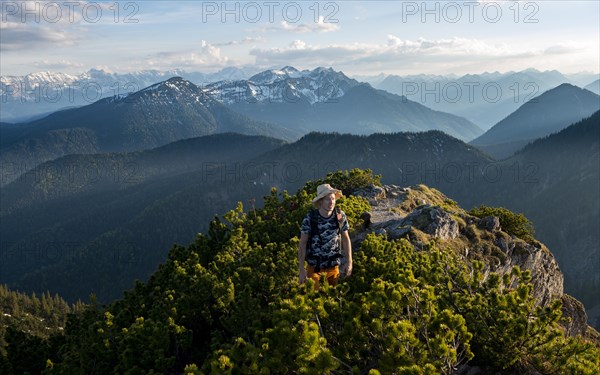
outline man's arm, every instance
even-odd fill
[[[299,281],[301,284],[305,282],[306,278],[305,260],[306,252],[306,248],[308,241],[308,237],[309,237],[308,233],[301,233],[300,239],[298,247],[299,272]]]
[[[346,261],[344,265],[342,272],[346,277],[351,275],[353,266],[352,259],[352,247],[350,237],[348,231],[342,231],[342,250],[344,254]]]

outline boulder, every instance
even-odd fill
[[[571,296],[566,294],[562,295],[562,307],[563,317],[567,317],[567,321],[563,325],[568,336],[574,337],[578,335],[585,335],[588,327],[587,322],[588,316],[582,303]]]
[[[454,220],[450,214],[438,206],[433,206],[425,205],[416,209],[407,216],[402,222],[402,226],[413,226],[418,229],[431,236],[445,240],[456,238],[459,234],[459,224]]]
[[[533,287],[533,294],[538,305],[544,306],[556,299],[560,299],[564,293],[564,278],[554,257],[548,250],[543,247],[537,247],[517,238],[507,239],[502,238],[496,241],[501,245],[499,247],[506,255],[505,259],[501,262],[493,267],[487,267],[484,276],[487,277],[492,271],[501,274],[510,273],[513,268],[517,265],[522,271],[529,270],[531,273]]]
[[[352,196],[358,196],[362,197],[366,199],[370,202],[386,198],[386,191],[381,187],[375,185],[371,185],[365,188],[358,189],[352,192]]]
[[[478,222],[477,224],[479,228],[492,232],[497,232],[501,230],[500,221],[498,217],[494,216],[486,216],[488,217],[481,218]]]

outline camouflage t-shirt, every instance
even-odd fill
[[[318,233],[313,234],[311,243],[307,244],[306,260],[310,266],[317,266],[317,262],[321,268],[330,267],[341,264],[341,249],[340,238],[338,235],[338,223],[335,210],[330,217],[326,218],[317,213]],[[301,228],[301,233],[310,234],[310,211],[302,221]],[[349,227],[347,218],[344,212],[340,210],[342,217],[340,221],[342,223],[341,232],[348,231]]]

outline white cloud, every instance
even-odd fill
[[[83,64],[65,60],[53,61],[45,60],[40,61],[32,62],[35,67],[45,70],[51,70],[62,71],[75,68],[79,69],[84,67]]]
[[[49,48],[73,46],[78,42],[78,37],[74,34],[55,28],[51,28],[43,26],[36,26],[20,23],[5,23],[1,30],[2,36],[0,39],[0,48],[4,51],[14,51],[25,50],[29,51],[33,48],[41,49],[42,48]]]
[[[340,27],[338,23],[331,22],[327,22],[323,16],[319,16],[318,22],[308,23],[293,23],[283,20],[276,26],[270,25],[252,30],[253,32],[264,33],[268,32],[273,33],[280,33],[283,31],[293,33],[326,33],[340,30]]]
[[[477,66],[483,66],[490,69],[506,70],[509,63],[517,69],[520,63],[523,69],[535,65],[540,61],[558,55],[569,56],[585,49],[581,46],[560,44],[539,48],[514,47],[505,43],[493,43],[482,40],[456,37],[432,40],[421,38],[414,40],[406,40],[394,35],[388,35],[386,43],[375,44],[361,43],[332,44],[324,45],[310,44],[302,40],[295,40],[285,47],[266,49],[255,48],[249,51],[256,59],[256,63],[262,66],[273,66],[290,64],[308,67],[321,65],[325,66],[348,67],[356,71],[366,71],[370,69],[396,71],[403,69],[417,71],[435,71],[436,67],[448,70]]]
[[[325,18],[319,15],[318,22],[314,23],[304,24],[298,24],[290,23],[286,21],[281,21],[281,29],[291,32],[298,33],[321,32],[330,32],[339,30],[340,26],[336,23],[329,22],[325,22]]]
[[[310,45],[301,40],[295,40],[286,47],[282,48],[262,49],[256,48],[251,50],[251,54],[264,63],[280,63],[293,57],[319,60],[322,57],[331,58],[336,57],[342,61],[348,59],[367,59],[371,60],[378,59],[395,59],[402,56],[410,57],[437,56],[502,56],[510,53],[506,45],[491,45],[476,39],[454,38],[435,40],[429,40],[422,38],[415,40],[405,40],[390,34],[386,44],[373,44],[359,43],[320,45]]]
[[[91,24],[106,22],[115,23],[115,18],[122,23],[125,18],[132,22],[135,18],[135,14],[139,11],[139,5],[132,2],[126,6],[112,1],[107,2],[83,0],[61,2],[57,1],[21,0],[17,1],[11,0],[0,0],[1,5],[0,10],[2,23],[9,22],[17,22],[25,24],[34,24],[57,25],[66,26],[87,23]]]
[[[2,33],[0,40],[0,49],[8,51],[31,50],[32,48],[43,49],[72,46],[77,44],[82,37],[83,30],[80,26],[83,19],[82,14],[82,9],[88,2],[68,2],[18,1],[2,1],[0,12],[0,29]],[[77,26],[77,32],[72,31]],[[74,3],[78,4],[74,8]]]
[[[263,43],[267,40],[266,39],[262,37],[246,37],[241,40],[238,40],[220,43],[214,43],[213,45],[218,47],[229,46],[234,46],[248,44],[259,43]]]
[[[393,35],[388,35],[388,39],[387,48],[380,48],[381,53],[402,54],[434,55],[451,56],[469,55],[474,56],[498,56],[509,55],[512,53],[506,44],[490,44],[480,40],[454,37],[454,38],[431,40],[420,38],[414,41],[408,40],[403,40]]]
[[[150,68],[163,69],[170,69],[174,67],[183,68],[198,68],[202,69],[211,68],[209,69],[219,68],[233,64],[235,62],[226,56],[222,56],[220,48],[207,42],[202,40],[198,49],[191,51],[171,51],[159,52],[151,56],[141,64],[146,65]]]
[[[559,55],[570,54],[575,52],[579,52],[585,50],[585,46],[580,45],[577,43],[559,43],[561,44],[554,45],[547,48],[543,51],[543,54],[548,55]]]

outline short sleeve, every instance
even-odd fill
[[[341,230],[342,232],[349,231],[349,225],[346,214],[342,211],[342,217],[343,215],[342,222],[342,226]]]
[[[310,219],[309,215],[306,215],[303,220],[301,224],[301,234],[309,234],[310,232]]]

